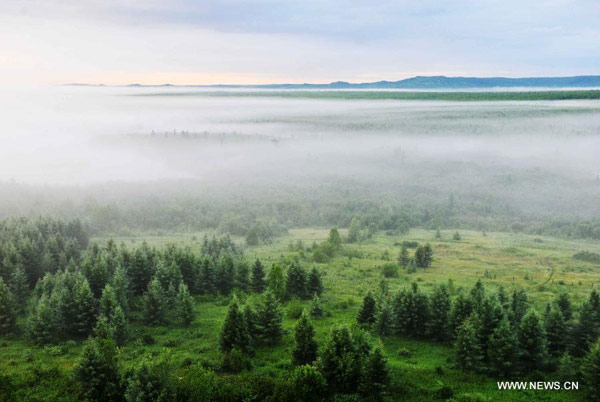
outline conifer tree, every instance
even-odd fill
[[[234,261],[231,255],[225,254],[219,259],[215,275],[217,290],[223,295],[228,295],[232,290],[234,285],[235,275],[235,270]]]
[[[367,326],[371,326],[376,320],[376,302],[371,292],[368,292],[364,298],[362,307],[358,314],[357,321],[359,323]]]
[[[279,341],[283,334],[282,325],[282,314],[278,300],[271,291],[267,291],[264,295],[262,303],[259,304],[257,311],[257,326],[259,327],[261,335],[265,342],[272,345],[276,344]]]
[[[129,285],[127,276],[125,270],[121,264],[118,264],[115,269],[115,272],[112,278],[111,285],[114,291],[115,297],[123,312],[127,316],[129,311],[128,292]]]
[[[439,341],[443,341],[449,339],[449,319],[451,304],[450,296],[445,285],[440,285],[435,288],[430,301],[430,315],[428,323],[428,331],[431,336]]]
[[[291,375],[290,384],[292,396],[294,401],[319,402],[325,401],[328,393],[326,381],[316,367],[308,365],[304,365],[295,368]]]
[[[20,265],[16,266],[11,274],[10,279],[8,284],[14,298],[15,303],[17,312],[23,311],[27,303],[27,298],[29,291],[29,286],[26,274],[24,269]]]
[[[516,369],[518,345],[516,336],[512,328],[508,319],[504,317],[492,334],[489,341],[488,355],[489,361],[489,366],[492,372],[505,378],[514,375]]]
[[[16,321],[17,313],[17,306],[16,308],[14,297],[8,286],[5,283],[1,277],[0,279],[0,335],[4,335],[14,330]]]
[[[362,376],[360,390],[362,395],[372,400],[379,401],[383,400],[383,396],[389,385],[390,379],[386,361],[380,349],[376,348],[373,352],[367,359]]]
[[[328,241],[334,249],[338,249],[340,248],[342,244],[342,240],[338,230],[337,227],[335,227],[331,229],[329,234]]]
[[[548,353],[553,357],[557,358],[563,354],[566,349],[568,337],[569,337],[567,324],[566,323],[563,314],[559,308],[551,308],[550,312],[544,323],[545,325],[545,329]]]
[[[163,289],[157,278],[154,278],[148,285],[148,290],[143,294],[144,314],[145,322],[151,325],[159,325],[165,323],[165,298]]]
[[[562,313],[565,322],[569,322],[573,317],[573,310],[569,295],[563,292],[558,297],[556,303],[558,307]]]
[[[583,373],[588,395],[591,401],[600,401],[600,338],[594,344],[586,356],[583,363]]]
[[[481,279],[478,279],[477,281],[471,289],[470,292],[470,296],[472,303],[472,304],[475,309],[479,309],[483,302],[485,298],[485,289]]]
[[[290,266],[287,272],[286,283],[286,298],[289,299],[294,298],[292,297],[304,298],[308,295],[307,288],[307,277],[305,269],[299,264],[294,261]]]
[[[214,264],[214,260],[208,257],[204,257],[201,261],[200,273],[196,287],[201,294],[214,294],[216,291],[216,282]]]
[[[81,385],[81,389],[87,400],[96,402],[115,402],[122,401],[123,388],[119,370],[114,342],[110,339],[90,339],[86,344],[84,348],[82,360],[75,369],[75,374]]]
[[[179,285],[177,298],[178,302],[178,313],[180,321],[185,325],[183,326],[189,326],[193,322],[195,315],[194,309],[193,300],[189,292],[187,285],[182,281]]]
[[[316,266],[313,266],[309,274],[308,278],[307,287],[308,295],[312,297],[321,295],[323,291],[323,286],[320,274]]]
[[[310,309],[310,316],[314,318],[322,317],[324,312],[320,301],[320,298],[315,296],[312,301]]]
[[[264,268],[262,262],[257,258],[253,265],[252,270],[252,278],[251,283],[252,291],[256,293],[262,293],[266,289],[267,285],[265,279],[265,275]]]
[[[393,320],[392,309],[389,302],[385,299],[381,304],[376,315],[376,319],[374,328],[376,333],[382,336],[387,336],[393,334]]]
[[[75,303],[77,307],[77,316],[75,326],[78,335],[81,336],[86,337],[91,333],[96,321],[96,301],[88,283],[87,280],[83,279],[76,284],[75,293]]]
[[[302,315],[297,324],[295,330],[295,346],[292,352],[292,360],[293,364],[298,366],[307,364],[311,364],[316,360],[318,347],[314,337],[314,328],[304,313]]]
[[[253,341],[259,338],[260,334],[260,330],[257,325],[257,314],[250,305],[246,304],[244,307],[242,314],[250,337]]]
[[[141,246],[135,250],[135,251],[132,255],[131,265],[128,267],[127,272],[128,278],[134,294],[141,295],[145,292],[154,274],[155,269],[154,254],[146,242],[143,242]]]
[[[410,261],[410,260],[407,247],[403,244],[398,258],[398,260],[399,264],[403,267],[407,267]]]
[[[116,294],[114,290],[110,284],[107,284],[102,291],[102,295],[100,299],[98,311],[100,315],[105,315],[106,317],[110,317],[115,309],[119,304],[117,301]]]
[[[519,346],[520,362],[523,367],[524,371],[528,373],[542,368],[545,362],[546,352],[546,335],[540,319],[538,315],[534,310],[530,310],[523,318],[519,327],[519,337],[518,335]]]
[[[512,295],[511,302],[511,306],[510,317],[513,328],[517,329],[519,326],[523,317],[524,317],[527,312],[528,308],[528,303],[527,296],[524,290],[520,289],[518,290],[514,290]]]
[[[578,317],[571,331],[571,353],[576,357],[582,357],[598,337],[599,333],[599,325],[597,321],[592,307],[588,301],[584,301],[580,307]]]
[[[477,314],[474,312],[466,319],[458,329],[454,346],[457,360],[460,367],[464,369],[477,371],[481,369],[482,363],[484,357],[479,338],[481,323]]]
[[[363,356],[351,334],[347,327],[342,327],[332,329],[330,338],[324,347],[321,355],[320,368],[326,381],[332,392],[346,393],[350,394],[355,392],[360,384]]]
[[[245,291],[243,292],[248,292],[250,289],[250,285],[249,268],[248,264],[246,260],[239,260],[237,264],[236,275],[235,286],[239,289]]]
[[[268,288],[277,299],[282,300],[285,295],[285,281],[283,271],[280,264],[274,263],[268,275]]]
[[[220,337],[220,349],[224,352],[229,352],[234,349],[237,349],[246,352],[250,352],[250,347],[251,341],[245,319],[239,309],[237,298],[234,298],[229,307],[228,312],[222,327]]]
[[[28,327],[30,336],[33,341],[40,345],[48,344],[55,341],[60,328],[60,316],[56,305],[57,303],[44,294],[37,300],[37,301],[33,310],[29,317]]]
[[[480,340],[480,344],[482,348],[482,352],[485,360],[487,361],[489,340],[491,336],[500,323],[504,316],[502,309],[494,296],[487,296],[478,309],[478,313],[481,324],[480,331],[478,335]]]
[[[498,287],[497,295],[497,299],[502,309],[505,314],[509,314],[508,313],[510,309],[510,301],[503,286]]]
[[[114,310],[113,310],[109,319],[110,324],[114,327],[114,339],[117,345],[121,346],[125,345],[128,339],[129,335],[129,325],[126,317],[120,305],[117,305]]]

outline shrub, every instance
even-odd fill
[[[398,265],[390,262],[383,265],[381,268],[384,277],[389,278],[397,277],[398,275]]]
[[[221,370],[225,372],[234,373],[239,373],[245,370],[250,370],[252,366],[250,359],[247,355],[240,350],[235,348],[223,354],[223,358],[221,364]]]

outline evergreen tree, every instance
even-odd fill
[[[216,291],[216,281],[214,265],[214,260],[208,257],[206,257],[201,260],[201,264],[200,273],[196,287],[201,294],[214,294]]]
[[[491,297],[486,297],[478,310],[478,313],[481,324],[480,331],[478,335],[480,340],[480,344],[482,348],[482,352],[485,360],[487,361],[488,353],[488,345],[491,336],[500,323],[504,316],[502,309],[497,301],[492,295]]]
[[[573,310],[569,295],[563,292],[558,297],[556,303],[562,314],[565,321],[568,322],[573,318]]]
[[[15,327],[16,320],[17,314],[17,306],[16,308],[14,297],[8,286],[5,283],[1,277],[0,280],[0,336],[8,333],[13,331]]]
[[[21,266],[16,266],[11,274],[10,279],[8,284],[14,298],[15,303],[17,312],[23,311],[27,303],[27,298],[29,290],[29,286],[27,278],[25,271]]]
[[[268,275],[268,287],[269,289],[277,299],[282,300],[285,295],[285,280],[282,268],[279,263],[274,263]]]
[[[238,302],[235,296],[229,307],[228,312],[222,327],[220,337],[220,349],[224,352],[229,352],[234,349],[237,349],[246,352],[250,352],[250,347],[251,341],[246,322],[243,315],[239,310]]]
[[[528,308],[528,303],[527,296],[524,290],[520,289],[518,290],[514,290],[512,296],[511,301],[511,305],[510,318],[514,329],[518,328],[523,318],[527,312]]]
[[[354,243],[360,241],[361,237],[360,231],[362,226],[360,222],[360,220],[355,217],[353,217],[350,224],[348,231],[348,235],[347,240],[348,243]]]
[[[504,317],[490,337],[488,350],[489,366],[492,372],[505,378],[514,375],[516,367],[518,346],[516,337],[508,319]]]
[[[60,328],[60,315],[57,308],[57,303],[44,294],[38,299],[32,312],[29,317],[28,327],[30,336],[33,341],[39,345],[49,344],[55,341]]]
[[[531,309],[523,318],[519,327],[519,337],[518,335],[519,344],[520,362],[523,367],[524,371],[528,373],[542,368],[545,361],[546,353],[546,337],[545,332],[538,314]]]
[[[318,347],[316,342],[314,339],[314,328],[304,313],[301,317],[296,325],[295,332],[295,346],[292,352],[292,360],[293,364],[298,366],[307,364],[311,364],[316,360]]]
[[[311,304],[310,312],[310,316],[314,318],[322,317],[324,312],[320,301],[320,298],[315,296]]]
[[[128,339],[129,335],[129,327],[127,319],[120,305],[117,305],[114,310],[113,310],[109,319],[110,324],[114,327],[114,339],[117,345],[121,346],[125,345]]]
[[[476,371],[481,369],[482,363],[484,357],[479,338],[479,334],[481,330],[481,322],[476,312],[474,312],[466,319],[458,329],[455,344],[454,344],[457,362],[461,368]]]
[[[595,343],[585,358],[583,364],[583,373],[588,396],[593,401],[600,401],[600,339],[595,342]]]
[[[410,260],[407,247],[404,245],[403,245],[400,252],[399,256],[398,261],[401,266],[406,268],[408,265],[410,261]]]
[[[266,289],[267,285],[265,281],[265,275],[264,268],[262,262],[257,258],[253,265],[252,270],[252,278],[251,285],[253,292],[258,293],[262,293]]]
[[[244,307],[242,314],[244,320],[246,324],[247,330],[252,340],[256,340],[260,335],[260,330],[257,325],[258,318],[256,313],[251,306],[247,304]]]
[[[546,336],[548,353],[553,357],[557,358],[563,354],[566,349],[568,337],[568,328],[563,316],[563,313],[558,308],[551,308],[550,312],[544,323]]]
[[[498,287],[497,295],[497,299],[504,313],[505,314],[509,314],[508,313],[510,309],[510,301],[508,296],[503,286]]]
[[[304,298],[308,295],[307,288],[307,277],[305,269],[299,264],[294,261],[290,266],[287,272],[286,283],[286,298],[289,299],[294,298],[292,297]]]
[[[143,296],[144,312],[144,320],[151,325],[159,325],[165,323],[165,298],[163,289],[157,278],[155,278],[148,284],[148,288]]]
[[[582,357],[598,337],[599,333],[599,324],[596,320],[595,314],[589,301],[585,301],[580,307],[579,311],[578,318],[573,327],[571,333],[571,353],[576,357]]]
[[[127,270],[128,281],[132,287],[133,293],[136,295],[142,295],[147,288],[154,274],[155,269],[154,256],[154,251],[150,249],[147,243],[143,242],[141,246],[136,249],[132,256],[131,263]]]
[[[333,329],[329,340],[323,349],[320,362],[320,368],[326,380],[328,386],[332,392],[346,393],[350,394],[355,392],[360,384],[362,365],[364,357],[347,327]]]
[[[478,310],[481,306],[485,298],[485,289],[481,279],[480,280],[479,278],[470,291],[470,296],[472,303],[473,307]]]
[[[125,315],[127,315],[129,311],[128,294],[128,287],[129,289],[128,279],[125,270],[121,264],[117,264],[111,283],[111,285],[114,291],[115,297],[122,310]]]
[[[216,282],[217,290],[223,295],[228,295],[232,290],[234,285],[235,275],[235,270],[234,261],[231,255],[227,254],[221,257],[217,266],[216,275]]]
[[[291,375],[290,382],[291,393],[294,401],[311,402],[325,402],[328,391],[326,382],[321,373],[314,366],[304,365],[295,368]]]
[[[99,314],[107,317],[111,316],[114,310],[119,304],[117,301],[116,295],[114,290],[110,284],[107,284],[103,289],[99,304]]]
[[[75,305],[78,306],[77,311],[75,326],[76,331],[79,336],[87,337],[91,333],[96,321],[96,302],[87,280],[83,279],[76,284],[75,293]]]
[[[124,395],[127,402],[164,402],[176,400],[176,392],[175,387],[171,379],[171,368],[166,364],[162,362],[156,363],[150,363],[144,361],[139,369],[133,372],[133,374],[129,377]]]
[[[313,296],[320,296],[323,291],[323,286],[320,273],[315,265],[309,273],[308,279],[307,286],[308,295],[312,297]]]
[[[376,321],[376,302],[371,292],[368,292],[364,298],[362,307],[358,315],[357,320],[358,323],[363,325],[370,326]]]
[[[257,324],[260,330],[261,335],[266,342],[272,345],[276,344],[283,335],[282,324],[282,314],[279,303],[277,299],[272,292],[268,291],[264,294],[262,303],[259,304],[257,311]]]
[[[328,239],[328,243],[335,249],[339,249],[340,248],[342,244],[342,240],[338,230],[336,226],[330,230],[330,231]]]
[[[390,381],[386,361],[380,349],[378,347],[367,359],[362,376],[360,390],[362,395],[373,400],[378,401],[383,400],[383,395],[386,391]]]
[[[380,305],[380,307],[376,315],[375,328],[375,332],[381,336],[387,336],[393,333],[393,316],[391,307],[387,300],[384,300]]]
[[[75,370],[75,374],[81,385],[81,389],[87,400],[101,402],[113,402],[122,401],[122,382],[119,374],[119,370],[114,342],[108,339],[92,339],[86,343],[81,361]]]
[[[440,285],[435,288],[430,301],[430,315],[428,323],[428,331],[431,336],[439,341],[443,341],[449,339],[449,320],[451,305],[450,296],[445,285]]]
[[[178,293],[177,297],[178,303],[178,314],[181,321],[185,326],[189,326],[193,322],[195,315],[194,309],[193,300],[189,292],[187,285],[183,282],[181,282],[178,289]]]
[[[235,286],[239,289],[245,291],[243,292],[248,292],[250,289],[250,282],[249,273],[250,269],[246,260],[239,260],[237,265]]]

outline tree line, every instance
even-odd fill
[[[541,315],[532,307],[527,293],[521,289],[516,289],[509,295],[502,286],[494,293],[487,292],[480,279],[468,292],[460,291],[454,298],[446,285],[437,285],[430,294],[421,291],[415,281],[409,289],[401,289],[396,295],[391,295],[384,281],[378,292],[370,292],[365,296],[357,317],[357,323],[382,336],[406,336],[451,343],[455,352],[455,364],[462,369],[497,376],[505,379],[523,375],[535,377],[537,373],[551,373],[565,381],[585,377],[595,399],[600,398],[600,389],[596,380],[600,374],[600,296],[595,289],[580,306],[575,307],[566,293],[560,294],[552,303],[548,303]]]

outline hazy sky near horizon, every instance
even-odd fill
[[[314,82],[394,80],[419,75],[511,76],[546,76],[600,74],[600,2],[596,0],[518,0],[394,1],[310,0],[299,1],[243,0],[120,0],[0,0],[0,84],[58,84],[72,82],[119,84],[138,82],[148,84],[170,83],[183,84]]]

